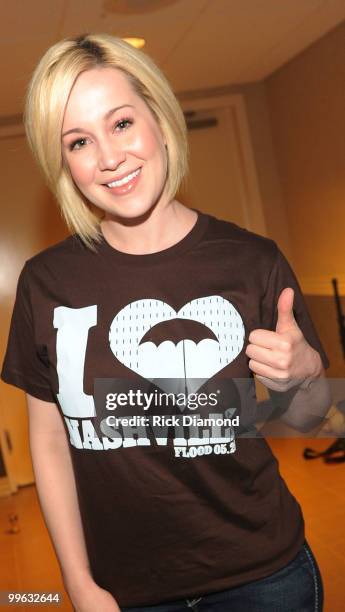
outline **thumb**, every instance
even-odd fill
[[[289,330],[293,327],[298,327],[293,313],[294,291],[292,288],[284,288],[279,297],[277,305],[278,317],[276,327],[276,333],[283,333]]]

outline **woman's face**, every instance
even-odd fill
[[[164,138],[159,126],[145,102],[135,92],[126,76],[118,69],[102,67],[89,70],[80,74],[73,87],[65,111],[62,132],[62,149],[64,158],[69,167],[74,182],[87,199],[106,213],[105,218],[118,217],[130,219],[144,215],[156,204],[161,201],[167,173],[167,157]]]

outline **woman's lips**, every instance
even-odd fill
[[[128,181],[121,185],[108,186],[113,184],[112,183],[106,184],[106,189],[115,195],[124,195],[134,190],[139,180],[141,173],[141,167],[135,171],[136,174]],[[134,173],[130,173],[126,176],[129,176]],[[115,182],[117,181],[113,181],[113,183]]]

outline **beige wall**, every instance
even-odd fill
[[[345,295],[345,250],[344,246],[345,230],[345,22],[268,78],[265,83],[272,125],[273,140],[290,235],[293,265],[308,299],[313,318],[331,361],[330,376],[345,376],[345,363],[341,352],[335,306],[332,293],[331,278],[336,276],[340,281],[341,294]],[[341,299],[345,312],[345,298]]]
[[[330,279],[335,275],[342,278],[345,292],[345,258],[344,247],[345,225],[345,22],[277,72],[265,82],[271,116],[275,150],[289,227],[294,266],[308,293],[332,293]]]
[[[185,101],[198,100],[225,95],[238,94],[242,96],[244,101],[248,123],[258,182],[268,236],[276,241],[286,256],[291,260],[291,251],[287,218],[281,190],[280,180],[277,169],[272,137],[270,118],[266,88],[264,83],[254,83],[250,84],[213,88],[201,91],[187,92],[181,92],[178,96],[181,102]]]
[[[16,285],[19,273],[26,259],[41,250],[66,236],[66,231],[51,195],[45,186],[29,151],[23,135],[0,139],[0,165],[3,177],[1,191],[0,258],[0,366],[5,350]],[[24,395],[21,391],[0,381],[0,425],[1,445],[7,469],[16,484],[25,484],[33,480],[32,470],[29,456],[27,430],[27,422]],[[9,432],[13,449],[9,450],[4,432]],[[18,453],[17,448],[23,451]]]
[[[277,165],[272,137],[269,109],[265,84],[263,82],[244,86],[242,90],[245,99],[250,130],[261,196],[263,205],[268,236],[275,240],[288,259],[291,261],[292,253],[289,228]]]

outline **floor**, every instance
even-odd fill
[[[306,524],[306,536],[319,564],[323,578],[325,593],[325,612],[340,612],[345,609],[345,590],[344,586],[345,574],[345,464],[326,464],[320,459],[305,461],[302,456],[303,450],[307,445],[317,450],[325,450],[334,439],[317,439],[309,440],[301,438],[289,439],[271,439],[270,444],[273,451],[279,460],[281,473],[288,484],[291,491],[301,504]]]
[[[308,445],[321,450],[328,446],[331,440],[309,440],[299,438],[291,439],[271,439],[270,444],[280,463],[280,469],[290,488],[302,505],[306,523],[307,537],[319,562],[324,581],[326,601],[325,612],[337,612],[345,609],[345,489],[344,484],[345,464],[333,465],[326,465],[319,459],[307,462],[302,457],[303,448]],[[0,591],[28,591],[60,592],[63,598],[59,610],[69,612],[73,609],[62,586],[59,570],[47,532],[41,516],[35,486],[21,488],[18,493],[9,497],[0,499]],[[25,606],[29,610],[42,609],[42,606]],[[17,515],[18,519],[10,522],[9,515]],[[0,606],[4,610],[10,606]]]

